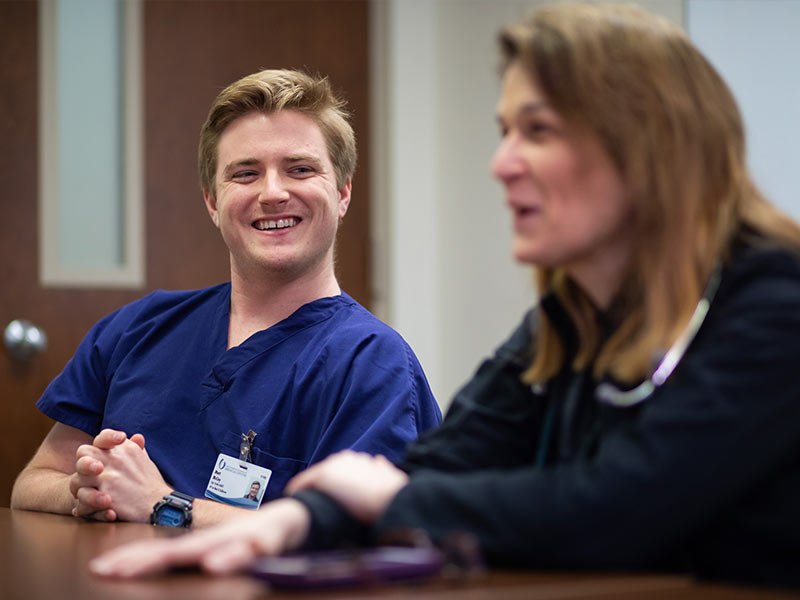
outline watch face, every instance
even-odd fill
[[[184,513],[182,510],[171,507],[171,506],[166,505],[159,508],[156,520],[157,524],[175,527],[180,527],[183,525],[185,518]]]

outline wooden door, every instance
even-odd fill
[[[174,289],[201,287],[229,279],[228,252],[208,219],[197,184],[196,159],[197,136],[212,99],[225,85],[242,76],[262,68],[293,67],[326,74],[350,102],[359,148],[359,168],[354,181],[353,200],[338,239],[337,270],[342,287],[363,304],[369,306],[368,109],[367,0],[174,0],[149,0],[144,3],[145,187],[147,278],[144,289],[123,291],[104,289],[42,289],[38,283],[38,118],[38,3],[27,0],[0,0],[0,217],[0,330],[17,317],[31,320],[46,332],[50,341],[46,352],[25,363],[14,360],[0,343],[0,506],[8,506],[11,484],[53,423],[36,411],[34,404],[50,380],[58,374],[92,324],[113,309],[157,288]]]

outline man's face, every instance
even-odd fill
[[[252,483],[250,489],[250,496],[254,498],[257,497],[260,487],[258,483]]]
[[[207,190],[204,195],[208,211],[230,251],[232,276],[252,280],[277,279],[285,281],[314,276],[332,268],[334,242],[339,220],[346,212],[350,199],[350,181],[338,190],[334,170],[321,129],[312,118],[294,110],[285,110],[274,113],[251,112],[233,121],[220,136],[217,153],[216,199]]]

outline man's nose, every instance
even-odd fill
[[[259,196],[259,201],[263,203],[280,203],[288,201],[290,194],[284,180],[278,172],[268,171],[265,175],[261,192]]]

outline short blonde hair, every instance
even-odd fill
[[[334,93],[327,78],[287,69],[283,70],[265,70],[243,77],[222,90],[212,104],[206,120],[201,129],[198,153],[198,166],[201,188],[215,195],[215,181],[219,138],[228,125],[239,117],[254,111],[270,113],[282,110],[296,110],[313,118],[322,131],[336,175],[337,186],[341,189],[354,174],[357,158],[355,135],[350,124],[345,101]]]
[[[622,381],[633,382],[650,374],[653,357],[670,345],[688,322],[716,261],[727,258],[735,237],[750,229],[780,244],[800,247],[800,228],[761,197],[746,168],[744,127],[735,99],[720,75],[678,27],[637,7],[627,5],[557,4],[544,7],[526,20],[502,30],[500,40],[504,68],[518,61],[564,119],[596,136],[624,179],[634,205],[634,245],[632,261],[617,299],[622,321],[611,338],[601,344],[593,304],[559,268],[536,268],[540,292],[553,292],[561,299],[579,331],[579,349],[572,366],[581,370],[594,361],[594,376],[610,373]],[[527,381],[543,381],[555,375],[563,366],[565,351],[545,315],[541,317],[533,363],[526,375]]]

